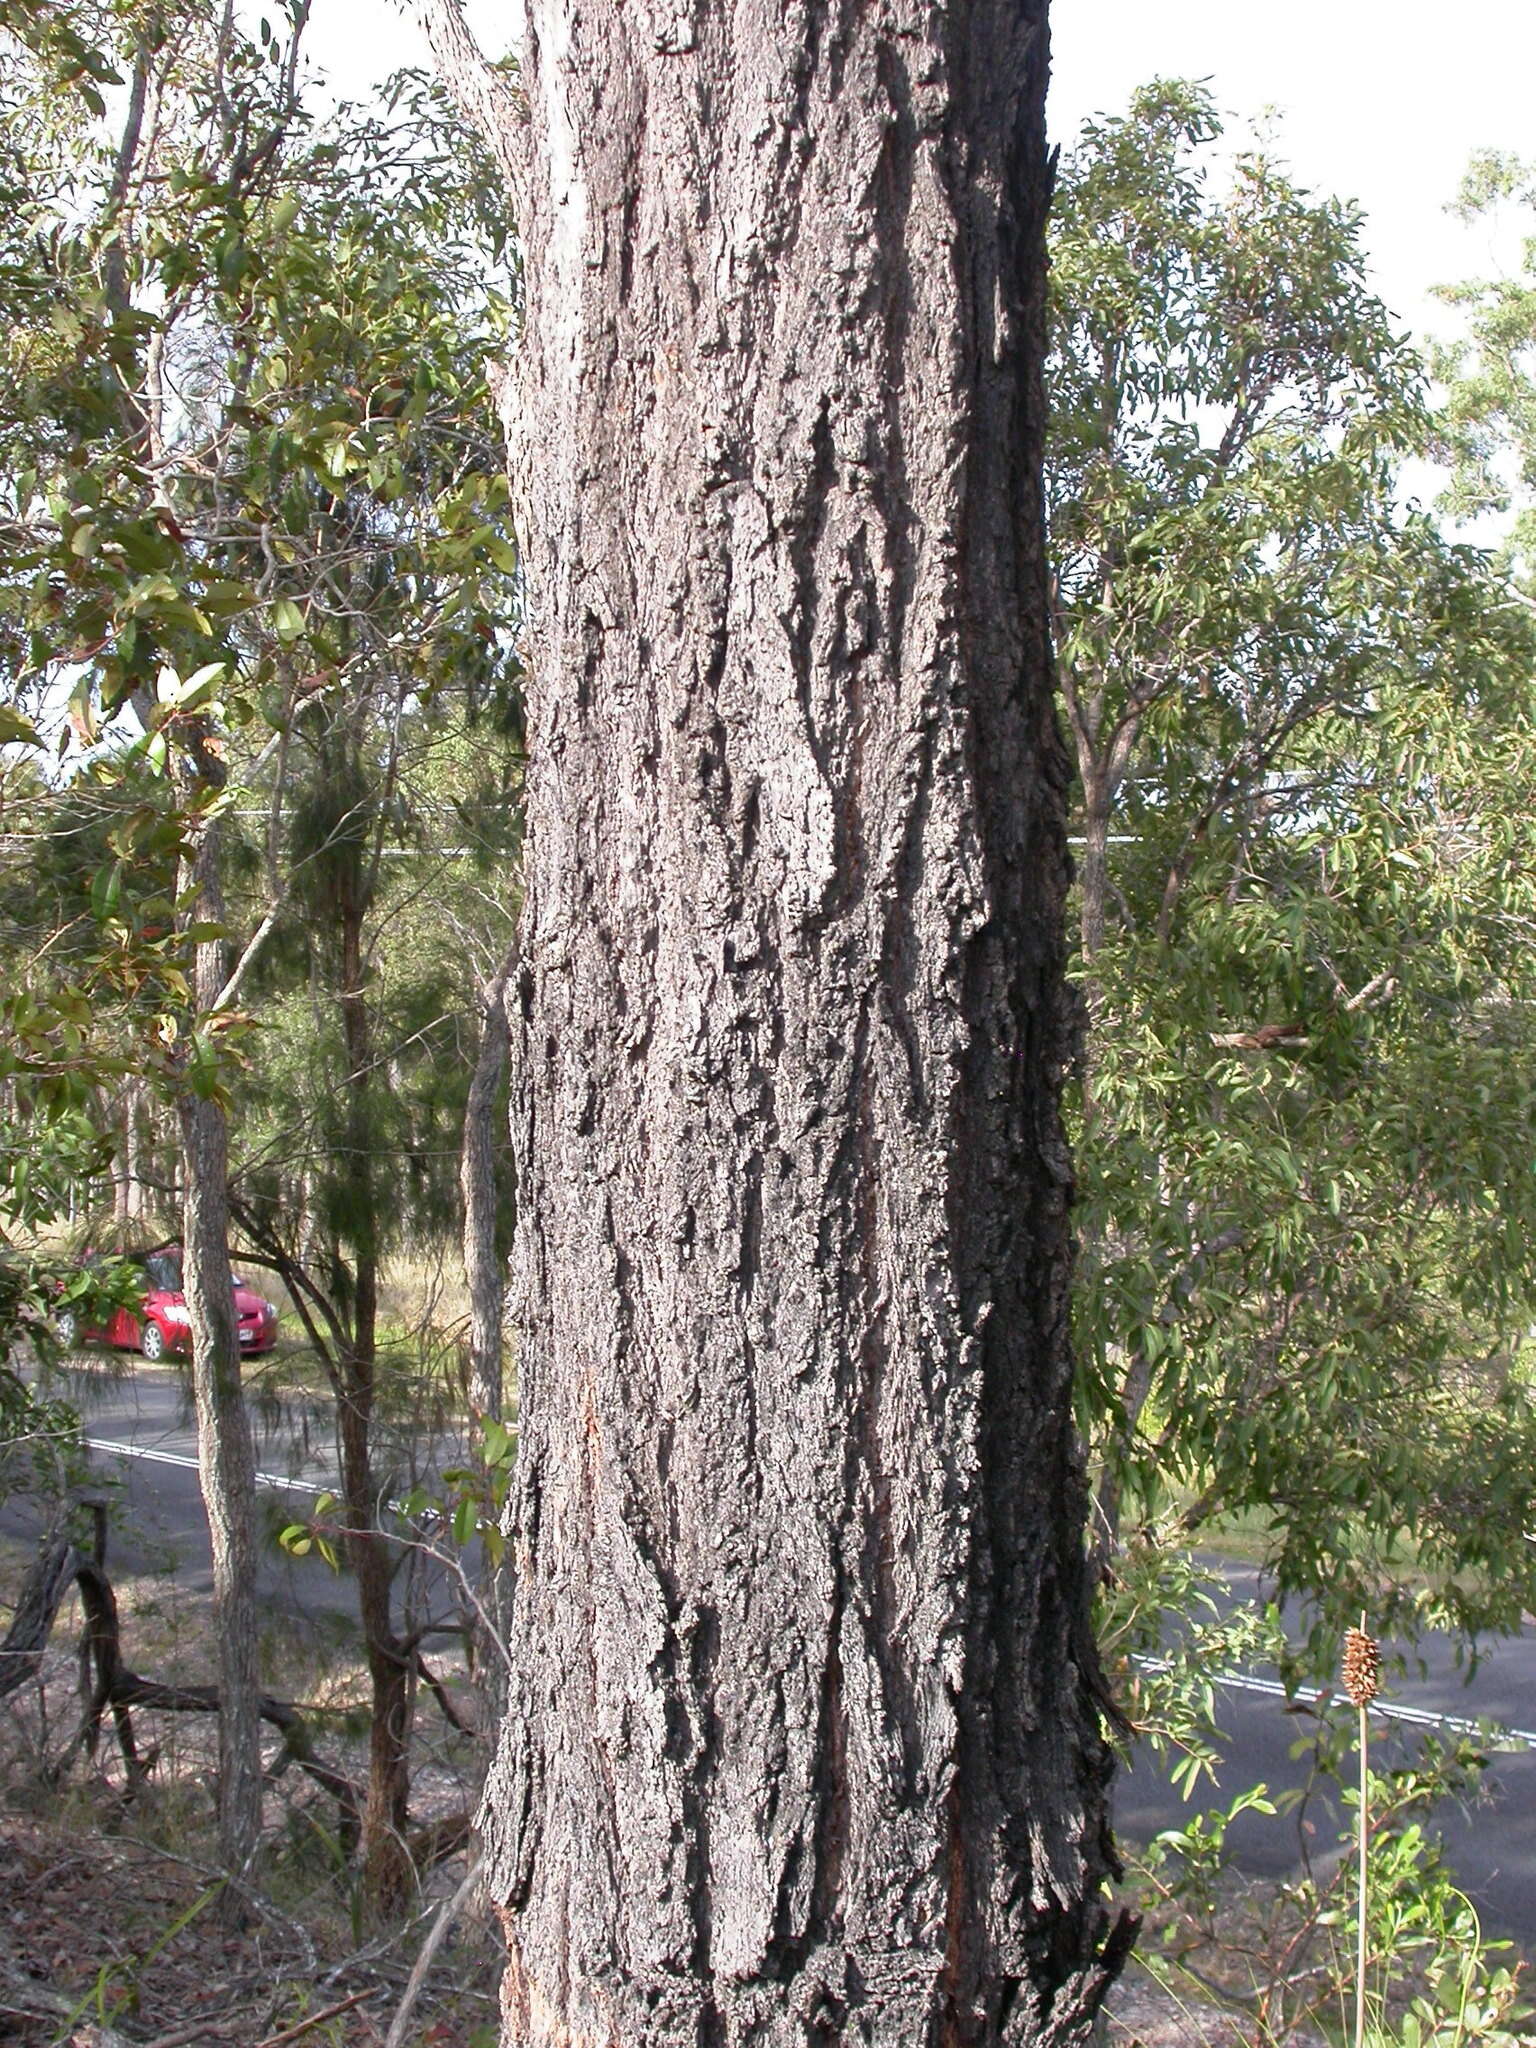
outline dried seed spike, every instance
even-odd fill
[[[1378,1643],[1362,1628],[1350,1627],[1345,1632],[1342,1665],[1342,1680],[1345,1691],[1354,1706],[1363,1709],[1375,1698],[1378,1688],[1380,1660]]]

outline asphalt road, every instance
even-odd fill
[[[1444,1640],[1425,1644],[1423,1675],[1391,1679],[1382,1696],[1387,1706],[1455,1721],[1487,1719],[1531,1741],[1498,1749],[1485,1779],[1485,1797],[1470,1814],[1443,1807],[1437,1822],[1457,1878],[1479,1908],[1486,1929],[1536,1946],[1536,1632],[1490,1647],[1469,1681]],[[195,1435],[178,1374],[137,1365],[125,1378],[97,1369],[75,1390],[103,1486],[118,1500],[107,1561],[117,1573],[164,1572],[193,1595],[211,1591],[209,1549],[196,1473]],[[1229,1742],[1218,1789],[1200,1788],[1197,1806],[1213,1805],[1260,1781],[1273,1792],[1306,1784],[1309,1767],[1289,1754],[1307,1724],[1264,1687],[1271,1675],[1255,1673],[1221,1685],[1222,1723]],[[276,1527],[303,1518],[316,1493],[335,1481],[334,1455],[321,1412],[291,1404],[255,1420],[263,1496]],[[1229,1838],[1240,1866],[1255,1875],[1289,1875],[1306,1856],[1317,1867],[1343,1852],[1341,1817],[1316,1795],[1298,1816],[1241,1816]],[[263,1605],[301,1623],[342,1634],[356,1629],[351,1583],[315,1556],[296,1561],[271,1544],[263,1546],[260,1591]],[[1184,1822],[1191,1813],[1153,1758],[1141,1755],[1118,1780],[1115,1821],[1122,1834],[1139,1841]],[[1383,1717],[1373,1741],[1377,1766],[1411,1753],[1422,1728]],[[0,1529],[25,1541],[36,1538],[35,1516],[27,1503],[0,1504]],[[1227,1567],[1234,1599],[1257,1599],[1263,1590],[1251,1568]],[[433,1606],[452,1606],[441,1579],[427,1590]],[[438,1461],[458,1454],[448,1445]]]
[[[98,1353],[93,1363],[72,1377],[69,1393],[83,1419],[94,1478],[110,1504],[107,1564],[114,1576],[163,1575],[194,1597],[212,1594],[211,1555],[197,1472],[195,1425],[180,1373]],[[255,1407],[252,1414],[261,1505],[273,1532],[310,1515],[317,1495],[337,1486],[336,1458],[325,1404],[287,1399],[277,1408]],[[356,1631],[356,1599],[349,1575],[335,1570],[315,1552],[300,1560],[283,1551],[274,1540],[260,1546],[258,1598],[263,1608],[347,1637]],[[414,1583],[396,1582],[399,1597],[446,1612],[453,1606],[440,1571],[425,1562]],[[39,1532],[35,1503],[0,1501],[0,1531],[24,1542],[34,1542]],[[453,1446],[437,1446],[436,1464],[454,1453]],[[433,1463],[431,1446],[421,1464]]]
[[[1448,1802],[1438,1810],[1434,1823],[1457,1881],[1477,1907],[1486,1931],[1536,1947],[1536,1632],[1489,1645],[1471,1676],[1458,1666],[1450,1642],[1434,1637],[1419,1647],[1423,1670],[1385,1677],[1372,1730],[1372,1764],[1378,1770],[1410,1760],[1427,1726],[1450,1733],[1448,1724],[1487,1721],[1505,1732],[1483,1748],[1491,1758],[1477,1803],[1467,1812]],[[1203,1782],[1192,1804],[1185,1803],[1153,1757],[1139,1754],[1117,1782],[1116,1825],[1127,1838],[1144,1842],[1162,1829],[1180,1827],[1199,1809],[1227,1804],[1244,1789],[1262,1781],[1272,1793],[1308,1786],[1309,1761],[1289,1753],[1312,1724],[1264,1686],[1273,1684],[1273,1674],[1254,1672],[1220,1685],[1218,1719],[1228,1741],[1216,1791]],[[1244,1814],[1233,1825],[1228,1838],[1239,1867],[1253,1875],[1279,1877],[1294,1874],[1306,1859],[1316,1868],[1329,1867],[1345,1850],[1345,1828],[1353,1822],[1319,1789],[1291,1815]],[[1259,1601],[1263,1590],[1253,1567],[1224,1565],[1236,1598]]]

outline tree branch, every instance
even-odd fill
[[[417,0],[409,9],[424,32],[439,76],[465,121],[483,138],[501,171],[516,217],[523,214],[526,177],[524,142],[527,125],[527,102],[502,71],[486,60],[465,19],[462,0]]]

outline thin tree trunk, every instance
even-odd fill
[[[153,1173],[153,1107],[149,1092],[141,1081],[132,1078],[124,1088],[124,1142],[122,1214],[126,1220],[143,1223],[150,1215],[150,1183]]]
[[[372,1463],[372,1427],[376,1393],[379,1256],[377,1201],[370,1123],[373,1071],[363,940],[364,913],[360,876],[348,875],[339,907],[341,984],[339,1002],[347,1075],[347,1151],[354,1182],[347,1210],[355,1257],[350,1341],[339,1359],[338,1418],[342,1490],[349,1528],[349,1555],[356,1582],[370,1678],[371,1704],[368,1789],[363,1819],[364,1889],[372,1916],[383,1920],[399,1910],[407,1898],[412,1870],[408,1848],[409,1750],[413,1700],[412,1672],[393,1625],[392,1598],[395,1551],[380,1529],[378,1491]]]
[[[1102,1017],[1104,988],[1099,969],[1107,919],[1109,822],[1111,799],[1102,767],[1080,748],[1077,756],[1082,794],[1082,843],[1078,864],[1079,932],[1084,1026],[1079,1035],[1077,1066],[1082,1102],[1082,1135],[1085,1145],[1097,1124],[1099,1107],[1094,1072],[1095,1030]]]
[[[177,1102],[183,1161],[183,1286],[189,1318],[200,1481],[211,1540],[214,1626],[219,1673],[219,1841],[221,1862],[237,1879],[247,1872],[259,1845],[262,1805],[256,1600],[256,1500],[253,1438],[243,1396],[238,1324],[228,1246],[229,1220],[226,1116],[221,1102],[183,1086]],[[223,914],[218,881],[219,827],[215,820],[203,826],[192,864],[196,917],[214,922]],[[194,992],[198,1019],[210,1014],[224,982],[224,949],[216,939],[195,945]],[[230,1888],[230,1911],[239,1911],[239,1894]]]
[[[460,1165],[460,1185],[463,1208],[463,1253],[470,1308],[469,1406],[476,1419],[501,1418],[503,1402],[505,1263],[497,1237],[497,1193],[495,1111],[505,1078],[509,1035],[505,995],[516,956],[514,950],[480,992],[480,1037],[465,1108]]]
[[[1072,1428],[1067,1306],[1071,1172],[1057,1113],[1071,1030],[1063,992],[1066,762],[1054,719],[1041,524],[1045,24],[1042,0],[916,8],[890,0],[593,7],[529,0],[525,87],[527,324],[508,418],[533,637],[523,951],[513,1000],[520,1410],[513,1693],[486,1801],[489,1890],[505,1911],[507,2048],[773,2048],[790,2043],[1079,2044],[1127,1939],[1104,1941],[1106,1749],[1086,1607],[1085,1490]]]
[[[1087,974],[1092,978],[1105,935],[1107,916],[1109,823],[1112,798],[1099,765],[1079,753],[1079,772],[1083,790],[1082,843],[1078,865],[1081,952]]]
[[[371,1345],[365,1353],[361,1344],[342,1363],[342,1390],[338,1405],[342,1491],[349,1529],[348,1552],[356,1583],[370,1682],[369,1767],[362,1836],[364,1890],[371,1916],[382,1921],[398,1911],[409,1895],[411,1864],[408,1848],[409,1746],[412,1706],[411,1667],[398,1642],[392,1620],[393,1549],[379,1529],[377,1493],[369,1452],[376,1362]]]
[[[114,1219],[119,1226],[126,1224],[132,1215],[131,1190],[136,1161],[135,1157],[134,1082],[130,1079],[123,1084],[118,1105],[122,1128],[122,1146],[115,1154],[113,1167]]]
[[[470,1300],[469,1406],[475,1421],[500,1420],[503,1415],[506,1260],[497,1229],[498,1212],[496,1114],[505,1080],[510,1030],[506,1006],[508,986],[516,959],[515,945],[497,972],[480,992],[481,1032],[465,1108],[460,1167],[465,1274]],[[477,1608],[466,1619],[486,1723],[494,1726],[505,1710],[507,1695],[505,1645],[511,1622],[511,1574],[504,1559],[499,1562],[484,1548]]]
[[[146,1208],[144,1182],[144,1091],[138,1082],[130,1081],[125,1093],[124,1207],[126,1219],[142,1221]]]

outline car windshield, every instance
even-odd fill
[[[182,1264],[180,1251],[164,1250],[147,1256],[143,1263],[147,1283],[150,1290],[175,1293],[182,1290]]]

